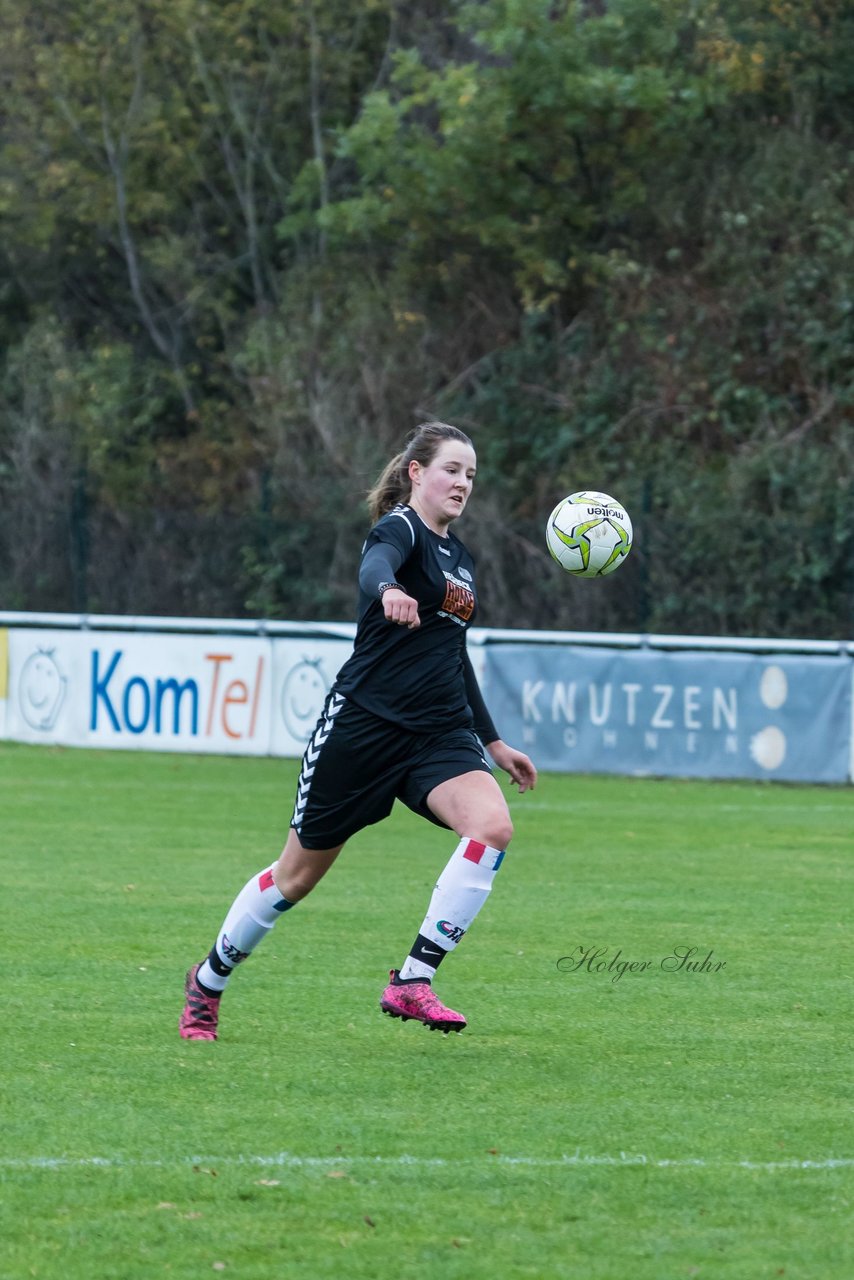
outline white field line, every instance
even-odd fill
[[[854,1168],[854,1157],[768,1161],[695,1158],[660,1158],[623,1152],[611,1155],[583,1154],[579,1152],[552,1157],[496,1155],[455,1159],[423,1157],[404,1154],[395,1156],[300,1156],[283,1152],[278,1154],[228,1156],[190,1155],[168,1159],[135,1159],[118,1155],[84,1157],[38,1156],[19,1158],[0,1158],[0,1171],[26,1171],[95,1168],[113,1169],[152,1168],[164,1169],[234,1167],[244,1166],[258,1168],[327,1169],[385,1167],[456,1167],[475,1164],[503,1167],[543,1169],[597,1167],[641,1167],[682,1170],[695,1169],[723,1170],[727,1169],[772,1172],[822,1171]]]

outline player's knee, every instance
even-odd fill
[[[341,845],[328,850],[318,851],[304,848],[292,831],[273,871],[274,882],[284,898],[293,903],[299,902],[312,891],[333,864],[340,850]]]
[[[307,876],[292,872],[286,873],[277,868],[273,875],[276,886],[283,898],[292,903],[296,903],[302,900],[315,887],[316,881]]]
[[[509,814],[505,811],[485,816],[480,825],[480,834],[475,838],[495,849],[502,850],[506,849],[513,837],[513,825]]]

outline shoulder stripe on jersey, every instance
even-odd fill
[[[389,515],[397,516],[404,520],[408,527],[411,535],[413,548],[414,548],[416,539],[414,529],[410,521],[403,511],[395,509],[390,512]]]

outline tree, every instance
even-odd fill
[[[38,494],[50,441],[61,464],[49,476],[54,533],[34,533],[41,569],[34,577],[7,516],[0,562],[7,596],[41,606],[74,598],[108,610],[351,616],[354,568],[367,514],[358,499],[409,426],[431,414],[457,421],[476,437],[482,481],[467,534],[481,557],[486,622],[508,625],[848,635],[854,610],[850,473],[852,447],[851,146],[854,22],[843,0],[550,3],[543,0],[288,3],[88,0],[31,13],[21,0],[0,0],[6,38],[0,56],[7,120],[0,149],[0,196],[7,281],[0,293],[0,327],[7,349],[0,393],[0,511],[22,511]],[[559,495],[581,486],[614,490],[634,514],[638,541],[625,569],[604,584],[567,584],[543,553],[542,523]],[[77,529],[73,558],[57,530]]]

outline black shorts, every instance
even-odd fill
[[[333,691],[327,696],[326,705],[304,754],[291,825],[305,848],[321,850],[337,847],[358,831],[389,816],[396,798],[438,826],[447,826],[430,811],[426,803],[427,796],[440,783],[474,770],[492,772],[475,731],[466,727],[433,733],[408,731],[378,717]]]

